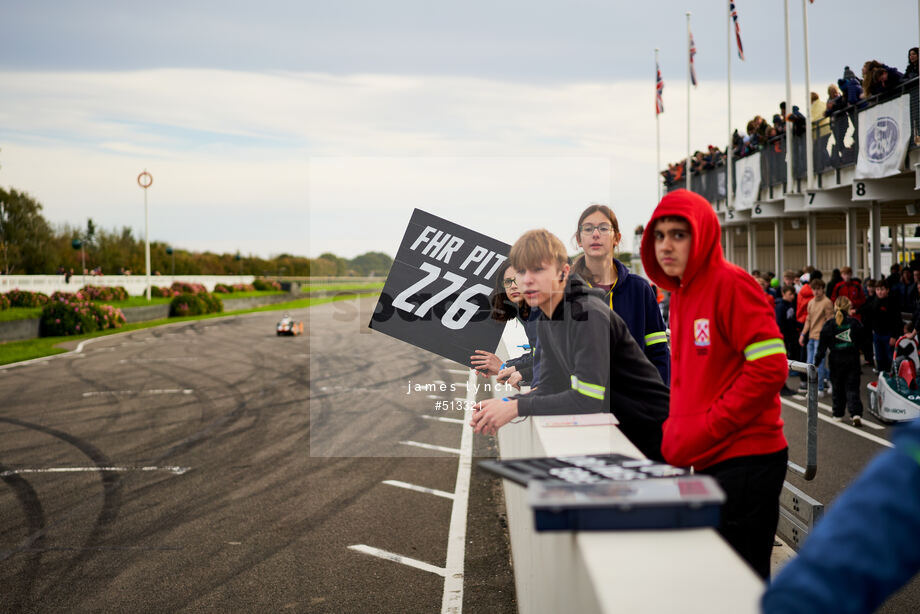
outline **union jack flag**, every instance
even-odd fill
[[[742,42],[740,32],[740,26],[738,20],[738,14],[736,9],[735,2],[730,0],[730,13],[734,24],[739,57],[743,62],[744,56]]]
[[[691,81],[694,87],[698,86],[697,85],[697,80],[695,72],[694,57],[696,54],[696,49],[694,40],[691,31],[690,38],[689,59],[690,67],[690,71]]]
[[[662,94],[664,85],[663,80],[661,75],[660,66],[656,63],[656,115],[663,113],[663,101]]]

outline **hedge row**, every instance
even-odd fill
[[[223,311],[223,304],[220,298],[213,294],[206,292],[202,293],[184,293],[174,297],[171,302],[169,313],[170,317],[177,317],[197,315],[212,313],[219,313]]]
[[[40,336],[57,336],[78,335],[111,328],[119,328],[126,322],[125,317],[121,310],[108,305],[102,305],[88,301],[74,300],[62,296],[49,302],[43,307],[40,319]]]
[[[128,300],[128,293],[124,287],[100,287],[88,285],[75,292],[54,292],[50,298],[43,293],[16,289],[10,291],[0,296],[0,310],[15,307],[24,307],[29,308],[42,307],[53,301],[62,299],[72,301],[94,301],[107,302]]]
[[[236,284],[230,285],[219,283],[215,285],[214,292],[219,293],[227,294],[235,292],[251,292],[256,290],[255,284]]]

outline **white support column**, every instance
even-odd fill
[[[784,260],[783,256],[784,242],[784,236],[783,219],[779,218],[774,221],[774,241],[775,263],[775,273],[778,278],[781,278],[784,268]]]
[[[806,234],[806,265],[818,267],[817,262],[817,234],[816,213],[810,213],[807,215]]]
[[[846,215],[846,242],[847,264],[854,270],[854,274],[859,267],[858,256],[857,210],[858,209],[852,208],[847,210]]]
[[[756,253],[757,246],[756,241],[756,225],[754,222],[750,222],[748,226],[748,270],[752,271],[758,268]]]
[[[882,276],[881,267],[881,204],[877,201],[872,201],[870,212],[871,246],[871,274],[873,278],[877,279]]]

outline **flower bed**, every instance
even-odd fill
[[[255,279],[252,285],[253,290],[260,291],[281,290],[281,286],[280,282],[276,281],[269,282],[265,280],[259,279]]]
[[[207,292],[206,288],[201,283],[193,283],[177,281],[172,284],[171,289],[179,292],[179,294],[206,294]]]
[[[126,320],[121,310],[108,305],[101,305],[88,301],[72,300],[62,296],[46,304],[41,313],[39,330],[42,337],[56,336],[79,335],[105,329],[122,327]]]
[[[128,293],[125,288],[120,286],[114,287],[105,286],[101,287],[88,285],[81,289],[81,293],[89,300],[94,301],[106,302],[117,301],[123,301],[128,299]]]
[[[228,294],[233,292],[234,288],[222,283],[217,283],[214,288],[214,293]]]
[[[218,297],[210,293],[205,292],[203,293],[184,293],[174,297],[170,304],[170,308],[169,313],[170,317],[177,317],[197,315],[212,313],[219,313],[223,311],[223,303]]]
[[[0,294],[0,310],[9,309],[11,306],[9,298],[4,294]]]
[[[40,307],[48,303],[49,299],[47,295],[39,292],[33,292],[16,289],[6,292],[6,296],[9,301],[11,307]]]
[[[177,296],[182,293],[178,290],[175,290],[169,287],[163,287],[151,286],[151,298],[167,298]]]

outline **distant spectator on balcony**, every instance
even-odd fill
[[[914,79],[920,76],[920,72],[918,72],[918,54],[920,51],[917,47],[912,47],[908,53],[908,64],[904,72],[903,78],[906,80]]]
[[[800,111],[798,106],[793,105],[790,117],[793,125],[793,136],[796,137],[805,136],[807,119]]]
[[[843,78],[838,80],[838,84],[845,100],[847,105],[851,105],[859,103],[862,98],[863,90],[861,82],[855,76],[852,78]]]
[[[844,69],[843,79],[849,80],[852,79],[858,79],[857,75],[851,70],[849,66],[845,66]]]

